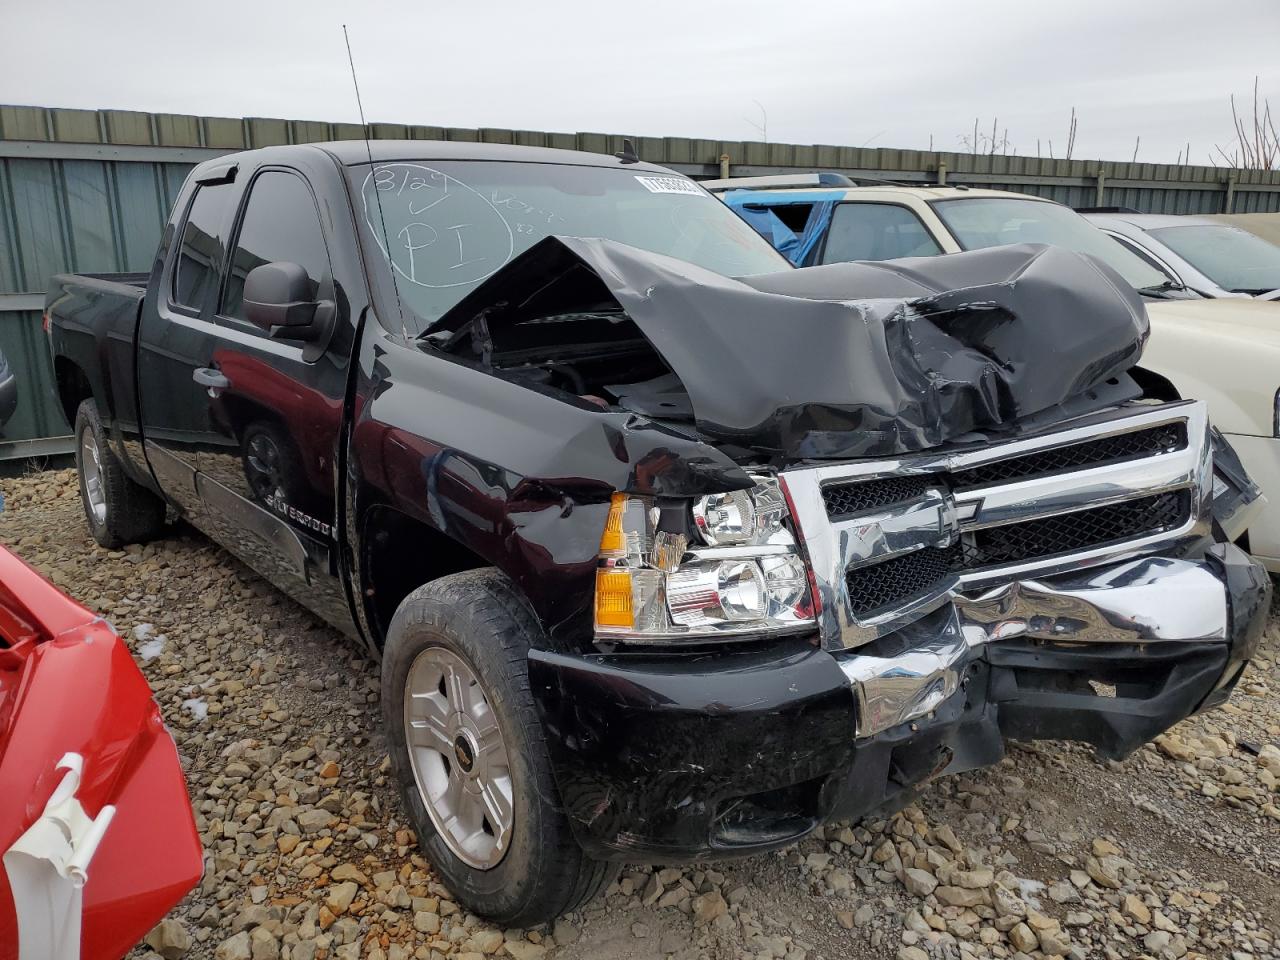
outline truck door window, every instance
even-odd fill
[[[173,273],[172,299],[173,303],[200,312],[216,289],[224,251],[225,228],[232,190],[228,185],[199,186],[189,208]]]
[[[864,260],[876,261],[911,256],[931,256],[940,254],[941,250],[914,212],[895,203],[842,202],[835,209],[822,258],[822,263],[831,263]]]
[[[247,321],[243,312],[243,290],[246,277],[252,269],[265,263],[285,261],[303,266],[317,291],[330,275],[330,265],[318,212],[309,187],[299,176],[283,171],[267,170],[253,181],[231,259],[229,275],[220,315]]]

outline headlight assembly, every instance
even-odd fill
[[[698,498],[693,504],[693,517],[698,532],[707,544],[715,546],[738,545],[765,545],[780,537],[783,543],[791,537],[783,522],[787,514],[785,501],[775,480],[771,478],[748,491],[735,491]]]
[[[707,496],[678,504],[614,493],[602,539],[595,597],[595,631],[597,639],[646,643],[703,642],[746,634],[800,631],[815,624],[807,568],[790,527],[786,501],[775,477],[757,477],[754,489]]]

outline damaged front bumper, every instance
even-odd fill
[[[988,645],[999,643],[993,657],[999,661],[1010,640],[1020,638],[1083,653],[1120,645],[1139,652],[1130,659],[1142,664],[1151,646],[1178,644],[1171,652],[1209,643],[1223,652],[1232,641],[1232,615],[1251,598],[1265,601],[1269,585],[1257,564],[1232,545],[1213,546],[1202,562],[1149,557],[1049,582],[1016,581],[974,597],[957,597],[941,617],[923,621],[903,633],[909,648],[896,656],[858,655],[840,661],[859,702],[857,735],[864,738],[926,715],[962,687],[968,664],[986,654]],[[1117,738],[1100,745],[1116,755],[1129,752],[1154,734]],[[1224,584],[1238,593],[1234,605],[1224,595]],[[1257,640],[1239,644],[1246,659]],[[1106,689],[1110,685],[1100,677],[1083,677]],[[925,634],[925,640],[913,644],[911,634]]]
[[[580,841],[593,856],[676,861],[753,852],[793,841],[830,817],[856,817],[894,805],[929,778],[998,762],[1007,739],[1061,739],[1093,743],[1102,755],[1119,759],[1187,716],[1225,701],[1256,648],[1265,623],[1272,585],[1264,568],[1228,540],[1222,525],[1256,495],[1243,477],[1236,497],[1214,495],[1214,466],[1204,405],[1184,403],[1125,408],[1008,442],[896,460],[803,467],[780,474],[814,574],[818,613],[814,636],[759,640],[755,647],[660,653],[617,651],[586,656],[530,651],[530,675],[565,807]]]
[[[762,650],[718,650],[699,656],[641,653],[576,656],[531,650],[530,673],[567,813],[583,846],[596,857],[670,862],[751,853],[792,842],[831,817],[858,817],[893,805],[933,775],[965,771],[999,761],[1005,739],[1059,739],[1089,742],[1108,757],[1122,757],[1184,718],[1224,701],[1259,643],[1270,598],[1270,580],[1262,567],[1229,543],[1215,543],[1196,561],[1150,558],[1044,581],[1019,581],[935,612],[875,644],[875,653],[825,651],[798,637]]]

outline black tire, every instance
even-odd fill
[[[93,538],[103,547],[116,549],[127,543],[145,542],[158,536],[163,531],[166,515],[166,505],[162,499],[127,476],[111,449],[107,433],[100,420],[94,400],[88,398],[78,407],[75,424],[75,453],[82,507]],[[86,485],[83,436],[90,431],[98,452],[99,477],[105,502],[105,515],[99,518],[91,507]]]
[[[526,927],[551,920],[588,902],[616,877],[621,865],[588,858],[575,840],[561,807],[545,741],[528,682],[527,652],[541,629],[509,580],[495,569],[479,569],[446,576],[416,589],[399,606],[390,625],[382,663],[381,697],[392,765],[421,847],[456,898],[471,911],[503,926]],[[474,869],[456,856],[437,833],[419,791],[410,762],[403,719],[405,688],[408,671],[421,650],[440,645],[470,665],[497,717],[506,742],[513,784],[514,828],[505,856],[489,870]]]

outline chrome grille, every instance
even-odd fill
[[[823,487],[822,494],[827,514],[831,519],[840,519],[870,510],[907,502],[923,495],[932,478],[925,476],[904,475],[866,481],[834,484]]]
[[[962,489],[1040,476],[1046,476],[1089,467],[1115,463],[1185,449],[1187,442],[1186,425],[1182,421],[1059,447],[958,471],[951,475],[954,489]]]
[[[928,547],[874,564],[852,568],[847,571],[845,581],[850,604],[861,616],[870,616],[883,609],[893,607],[929,591],[958,570],[963,560],[962,546],[958,543],[946,548]]]
[[[852,647],[892,632],[964,591],[1112,561],[1122,555],[1139,555],[1206,531],[1207,492],[1211,470],[1207,417],[1202,402],[1124,408],[1100,419],[1047,434],[956,452],[807,468],[782,474],[813,566],[822,602],[821,634],[828,648]]]
[[[849,568],[845,578],[850,607],[863,618],[937,589],[956,574],[980,571],[985,568],[1036,561],[1168,531],[1184,523],[1190,512],[1190,495],[1185,491],[1177,491],[1103,507],[964,533],[954,545],[944,548],[929,547],[883,561]]]
[[[983,529],[962,536],[964,569],[973,569],[1038,560],[1103,546],[1174,529],[1186,522],[1190,514],[1190,494],[1186,491],[1175,491],[1103,507],[1014,524]]]

